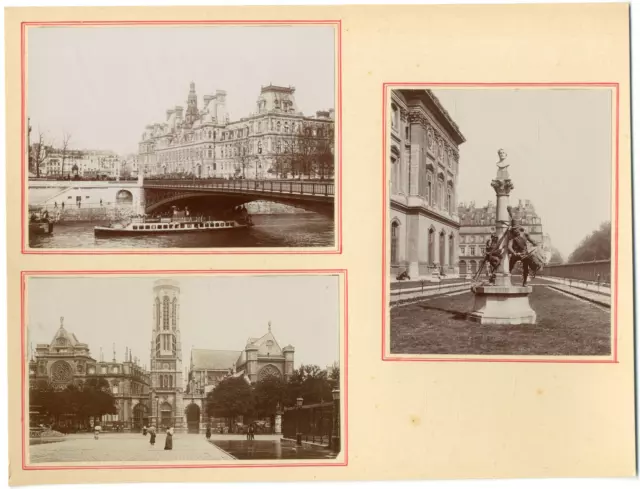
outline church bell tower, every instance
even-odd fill
[[[182,396],[183,377],[181,343],[180,336],[180,289],[177,282],[165,279],[155,281],[153,289],[153,298],[152,307],[153,311],[152,334],[150,349],[151,369],[152,405],[153,423],[160,428],[173,427],[180,432],[184,427],[184,418]]]

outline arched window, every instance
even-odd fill
[[[276,127],[277,132],[281,132],[281,123],[282,122],[278,121],[277,120]]]
[[[285,133],[289,133],[289,124],[290,123],[286,122],[285,121],[284,128]]]
[[[477,272],[477,262],[475,261],[470,261],[470,271],[473,275],[474,274]]]
[[[177,298],[174,298],[172,302],[172,325],[173,329],[175,329],[177,325]]]
[[[451,191],[449,188],[447,195],[447,210],[449,213],[453,213],[453,196]]]
[[[449,239],[449,254],[448,265],[454,265],[455,261],[454,260],[454,245],[455,245],[454,241],[454,236],[450,234]]]
[[[156,324],[156,329],[159,329],[160,327],[160,319],[161,315],[160,306],[160,302],[158,298],[156,298],[155,301]]]
[[[427,177],[426,200],[428,205],[432,205],[433,199],[433,192],[432,175],[429,173]]]
[[[398,254],[399,229],[399,223],[395,220],[391,225],[391,264],[397,264],[399,259]]]
[[[166,295],[163,300],[163,330],[169,330],[169,299]]]
[[[169,376],[169,380],[168,385],[169,383],[169,388],[172,388],[173,386],[173,376]]]
[[[435,249],[435,231],[432,227],[429,231],[428,236],[428,261],[429,265],[433,265],[435,260],[435,253],[434,255]]]
[[[465,261],[463,260],[462,259],[459,263],[459,274],[462,275],[466,275],[467,271],[467,265]]]

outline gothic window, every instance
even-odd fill
[[[172,302],[172,327],[175,329],[177,325],[177,298],[174,298]]]
[[[169,299],[166,295],[163,300],[163,330],[169,330]]]
[[[475,251],[476,247],[474,246],[469,246],[469,255],[474,256],[475,256]]]
[[[258,374],[258,378],[259,380],[263,380],[269,377],[273,377],[280,378],[281,376],[280,372],[275,366],[271,365],[267,365],[261,369]]]
[[[58,361],[53,364],[51,368],[51,378],[53,382],[57,382],[61,383],[70,382],[73,377],[73,372],[72,368],[70,364],[64,361]]]
[[[399,230],[399,223],[396,221],[394,221],[391,226],[391,264],[398,264],[398,252]]]
[[[448,191],[447,200],[447,209],[449,213],[453,213],[453,197],[451,191],[451,190]]]

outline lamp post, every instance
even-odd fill
[[[340,451],[340,390],[336,388],[332,390],[332,394],[334,403],[334,426],[332,438],[331,442],[331,446],[334,452],[339,453]]]
[[[156,414],[156,429],[160,430],[160,426],[159,422],[160,420],[159,403],[159,397],[156,397],[156,403],[157,407]]]
[[[299,417],[300,417],[299,413],[303,403],[303,398],[299,396],[296,400],[296,408],[297,406],[296,413],[296,442],[297,446],[301,446],[302,444],[302,435],[299,431]]]

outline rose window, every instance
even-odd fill
[[[73,376],[73,372],[71,367],[68,362],[63,361],[59,361],[54,363],[51,369],[51,374],[53,382],[58,382],[62,383],[71,381]]]

